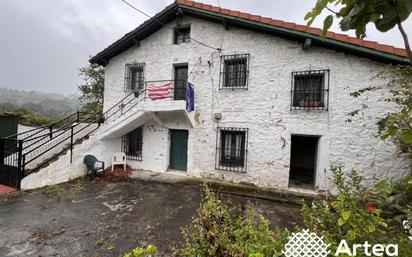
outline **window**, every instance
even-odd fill
[[[292,99],[291,109],[304,109],[308,110],[312,109],[327,110],[328,108],[328,94],[329,74],[329,70],[311,70],[313,71],[293,72],[292,75],[292,87],[291,91]]]
[[[143,129],[144,128],[140,127],[130,132],[122,137],[122,145],[123,153],[124,151],[128,159],[133,160],[137,160],[141,161],[142,159],[143,134]]]
[[[144,64],[142,63],[135,63],[133,64],[126,64],[125,79],[125,91],[139,91],[143,90],[144,84]]]
[[[248,81],[249,65],[248,67],[249,54],[239,54],[237,55],[226,55],[221,57],[221,85],[219,89],[248,89]]]
[[[191,41],[190,34],[190,26],[182,26],[184,27],[175,28],[174,35],[174,44],[177,44],[188,43]]]
[[[218,170],[225,170],[239,172],[246,172],[247,154],[247,137],[248,129],[242,128],[218,128],[217,140],[216,163],[215,168]]]

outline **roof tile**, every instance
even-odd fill
[[[272,20],[271,18],[266,17],[262,17],[260,22],[263,23],[267,24],[271,24]]]
[[[211,10],[212,9],[212,5],[203,4],[203,9],[207,10]]]
[[[193,7],[203,9],[203,4],[202,3],[194,2]]]
[[[283,25],[283,27],[291,29],[293,29],[297,26],[296,25],[295,23],[288,22],[284,22]]]
[[[243,18],[244,19],[250,19],[251,15],[250,14],[241,12],[239,17]]]
[[[272,18],[258,16],[247,13],[242,13],[238,11],[231,10],[209,5],[205,5],[200,3],[186,0],[176,0],[179,4],[191,7],[193,7],[218,13],[225,15],[229,15],[235,17],[239,17],[248,20],[276,26],[281,27],[292,30],[304,32],[316,35],[320,35],[322,29],[316,28],[310,28],[306,26],[284,21],[271,19]],[[379,51],[393,54],[404,57],[408,57],[405,49],[395,48],[392,46],[380,44],[376,42],[359,39],[342,34],[331,32],[327,32],[325,36],[331,39],[342,42],[361,46]]]
[[[394,48],[394,54],[403,56],[407,56],[407,53],[405,49],[398,48]]]
[[[255,21],[260,22],[262,19],[262,17],[257,15],[251,15],[249,19]]]
[[[230,10],[230,11],[229,15],[237,17],[240,17],[240,11],[238,11]]]
[[[282,27],[284,23],[283,21],[271,19],[271,20],[270,24],[273,25],[277,26]]]
[[[295,30],[297,30],[302,32],[306,32],[307,31],[309,27],[302,25],[296,24],[295,26]]]
[[[393,55],[394,51],[394,47],[389,45],[382,44],[378,44],[376,48],[378,50],[383,52],[392,53]]]
[[[221,14],[223,14],[227,15],[232,11],[229,9],[221,8],[220,11]]]
[[[221,11],[221,8],[219,7],[212,6],[211,11],[213,12],[217,12],[217,13]]]
[[[194,2],[192,1],[188,1],[182,0],[182,4],[189,6],[193,6],[194,4]]]

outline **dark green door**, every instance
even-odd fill
[[[174,100],[185,100],[186,98],[186,87],[188,76],[188,68],[187,64],[182,66],[175,66],[175,76],[174,95]]]
[[[171,130],[171,134],[170,155],[170,169],[180,170],[185,171],[187,170],[187,149],[188,135],[188,131],[186,130]]]

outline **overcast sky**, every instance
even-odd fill
[[[70,95],[76,92],[79,82],[78,69],[87,64],[88,57],[95,54],[143,22],[146,18],[118,0],[0,0],[0,87],[4,87],[28,90],[37,90],[45,92],[56,92]],[[317,0],[201,0],[201,2],[278,19],[304,24],[303,16],[314,4]],[[398,31],[394,29],[390,32],[385,34],[377,32],[372,25],[368,31],[367,39],[397,46],[403,48],[403,42]],[[151,15],[155,14],[174,0],[128,0],[133,4]],[[412,17],[405,22],[405,29],[412,38]],[[313,25],[321,27],[322,18]],[[339,31],[336,25],[331,30]]]

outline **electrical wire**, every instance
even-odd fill
[[[142,11],[127,1],[125,0],[119,0],[121,1],[136,11],[144,15],[150,19],[153,19],[153,17],[146,13]],[[189,36],[190,39],[195,42],[206,47],[219,51],[222,49],[214,47],[200,41],[193,38]],[[163,26],[173,31],[173,32],[177,32],[176,29],[168,25],[157,19],[154,20]]]

